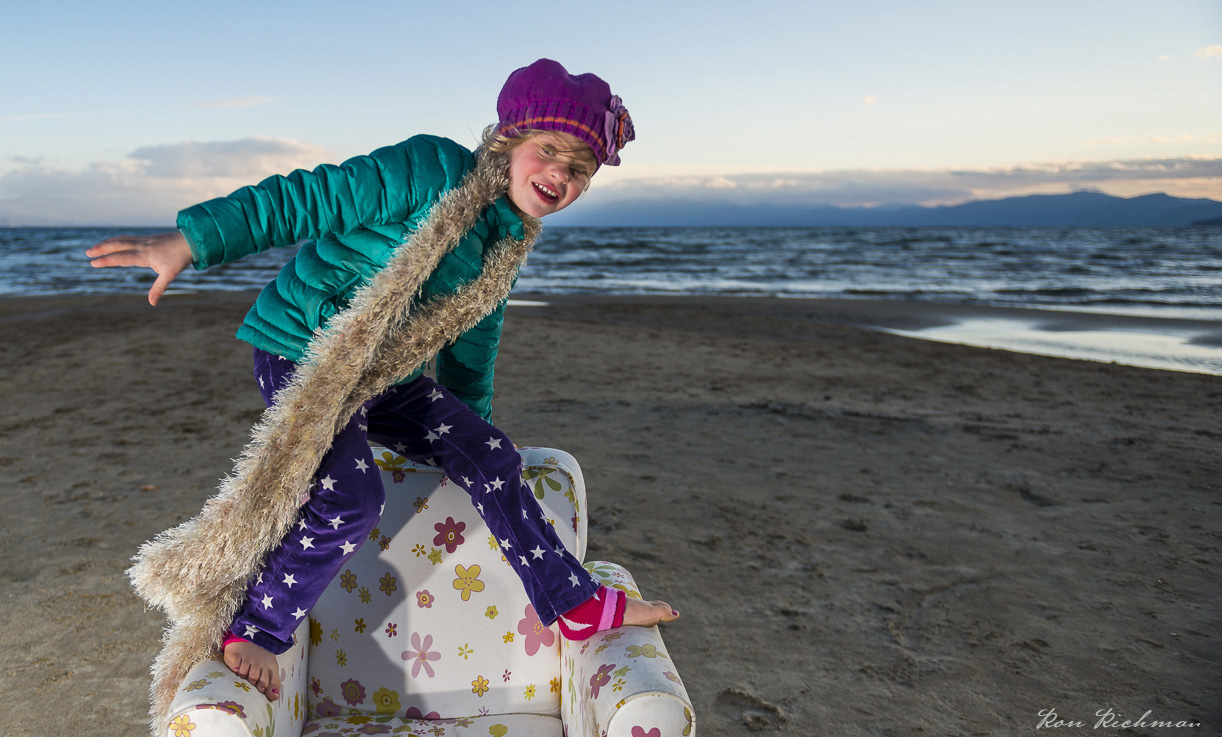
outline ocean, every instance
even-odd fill
[[[547,294],[768,296],[900,300],[1080,311],[1186,319],[1208,323],[1222,321],[1222,228],[600,228],[557,228],[546,229],[523,271],[515,291]],[[154,277],[147,269],[90,269],[83,250],[100,239],[123,233],[157,232],[152,230],[99,228],[0,228],[0,296],[146,292]],[[186,272],[173,284],[176,290],[235,290],[261,288],[295,252],[290,247],[273,250],[203,272]],[[1201,365],[1167,366],[1222,373],[1222,348]]]

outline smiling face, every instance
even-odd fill
[[[538,218],[560,211],[576,200],[588,185],[595,168],[596,161],[588,146],[575,137],[559,132],[544,132],[530,137],[514,148],[510,156],[508,198],[517,211]]]

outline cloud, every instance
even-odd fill
[[[55,169],[34,164],[23,166],[0,175],[0,225],[171,225],[178,209],[227,193],[275,173],[287,173],[297,168],[310,168],[329,158],[327,151],[318,145],[286,139],[250,138],[227,142],[185,143],[141,147],[120,161],[95,162],[82,170]]]
[[[1096,188],[1124,195],[1160,189],[1171,192],[1181,190],[1188,196],[1211,196],[1222,199],[1222,158],[1185,157],[1084,162],[1051,162],[973,170],[848,170],[802,173],[765,173],[694,177],[620,180],[591,190],[590,199],[602,202],[667,199],[692,201],[716,199],[737,204],[799,204],[853,206],[955,204],[971,200],[1044,192],[1065,192],[1083,188]]]
[[[1211,58],[1218,57],[1222,58],[1222,44],[1213,44],[1194,51],[1193,58]]]
[[[260,106],[276,102],[278,102],[280,98],[264,96],[241,96],[219,100],[202,102],[193,104],[189,107],[206,108],[220,108],[253,107]]]
[[[879,102],[879,98],[872,95],[868,95],[863,98],[863,103],[867,106],[874,106]]]
[[[1084,141],[1085,145],[1125,145],[1159,143],[1217,143],[1222,142],[1222,134],[1206,135],[1182,134],[1176,136],[1141,136],[1137,135],[1106,137]]]

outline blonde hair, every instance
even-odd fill
[[[492,155],[510,156],[515,149],[524,143],[542,134],[551,134],[565,141],[566,145],[554,147],[558,153],[566,156],[587,169],[587,176],[592,177],[599,167],[598,162],[591,148],[584,142],[572,135],[559,131],[540,129],[522,129],[512,128],[501,131],[496,124],[484,128],[480,149]]]

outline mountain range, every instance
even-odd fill
[[[746,205],[728,202],[685,200],[623,200],[589,204],[552,219],[554,225],[589,226],[770,226],[803,227],[834,226],[876,227],[884,226],[1029,227],[1052,226],[1073,227],[1222,225],[1222,202],[1208,199],[1187,199],[1160,193],[1124,198],[1086,190],[1062,195],[1032,195],[993,200],[979,200],[951,206],[856,207],[852,208],[813,204],[766,204]]]

